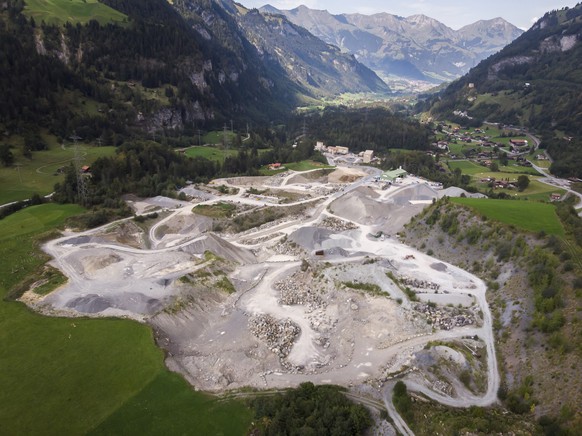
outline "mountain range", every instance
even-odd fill
[[[0,107],[0,127],[9,132],[44,127],[65,138],[74,130],[84,138],[106,137],[108,143],[116,143],[131,132],[178,131],[203,127],[220,127],[228,120],[264,122],[283,119],[297,106],[313,100],[346,92],[389,92],[388,87],[374,73],[351,56],[324,42],[284,18],[276,18],[245,9],[228,0],[175,0],[170,3],[165,0],[104,0],[87,4],[84,0],[41,0],[28,4],[15,0],[0,5],[0,87],[3,91],[3,103]],[[96,4],[100,13],[94,15]]]
[[[291,81],[299,87],[303,96],[319,98],[331,96],[346,92],[371,92],[388,93],[390,88],[372,71],[360,63],[351,55],[344,53],[336,47],[324,42],[303,28],[292,23],[286,17],[260,13],[257,9],[250,10],[230,0],[216,0],[212,2],[185,0],[175,0],[172,5],[187,19],[196,21],[195,28],[199,30],[204,24],[207,29],[199,33],[205,37],[211,32],[224,39],[228,32],[223,31],[228,28],[224,14],[228,14],[229,18],[237,27],[243,38],[252,44],[263,62],[277,65]]]
[[[390,85],[397,78],[435,83],[453,80],[463,75],[482,60],[501,49],[524,32],[501,18],[478,21],[455,31],[438,21],[424,15],[414,15],[406,18],[386,13],[370,15],[354,14],[344,14],[334,15],[324,10],[317,10],[302,6],[289,10],[281,10],[267,4],[258,10],[266,14],[283,15],[295,24],[303,27],[327,43],[335,45],[345,52],[353,54],[361,62],[373,70]]]

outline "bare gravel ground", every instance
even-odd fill
[[[489,381],[486,393],[449,399],[454,403],[471,401],[483,404],[494,402],[498,383],[491,333],[491,317],[484,297],[485,285],[472,274],[406,246],[393,237],[410,218],[439,195],[430,186],[412,178],[383,191],[364,171],[345,168],[339,174],[289,175],[266,178],[227,179],[215,183],[241,187],[238,193],[206,201],[259,202],[242,197],[248,187],[263,188],[277,184],[292,189],[309,184],[326,187],[326,178],[347,182],[333,185],[332,193],[309,207],[303,217],[240,235],[220,237],[204,230],[207,223],[191,216],[191,204],[184,205],[151,228],[152,249],[148,250],[102,240],[103,228],[67,236],[48,243],[44,249],[54,257],[53,263],[69,277],[69,283],[38,302],[30,303],[46,312],[98,316],[129,316],[152,324],[159,345],[168,351],[167,366],[180,372],[198,389],[220,391],[244,387],[271,388],[292,386],[304,381],[355,386],[367,383],[379,389],[387,378],[412,363],[415,355],[430,340],[477,335],[487,344]],[[437,303],[458,302],[479,322],[446,330],[434,323],[434,316],[409,301],[401,283],[395,283],[386,273],[401,280],[414,277],[413,292],[442,296]],[[223,276],[235,293],[202,286],[209,274],[217,280]],[[218,258],[232,266],[227,269],[208,269]],[[445,311],[438,313],[439,320],[450,315]]]

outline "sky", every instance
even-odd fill
[[[250,8],[257,8],[269,3],[280,10],[292,9],[302,4],[313,9],[324,9],[334,14],[349,13],[355,13],[370,14],[384,12],[405,17],[416,14],[423,14],[435,19],[456,30],[463,26],[482,19],[501,17],[518,27],[527,30],[539,18],[546,12],[556,9],[575,6],[579,1],[555,0],[415,0],[313,0],[235,0]]]

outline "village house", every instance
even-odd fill
[[[510,144],[517,147],[521,147],[526,146],[528,145],[528,141],[523,139],[510,139]]]

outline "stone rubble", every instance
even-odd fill
[[[282,320],[278,320],[272,316],[267,314],[263,314],[254,316],[249,319],[249,329],[252,334],[259,339],[265,342],[270,351],[277,355],[281,359],[286,358],[290,352],[296,337],[300,334],[301,330],[299,326],[289,319]]]
[[[415,310],[425,315],[430,320],[432,325],[443,330],[450,330],[455,327],[462,327],[468,325],[474,325],[476,322],[474,316],[470,313],[465,312],[458,308],[450,307],[439,307],[424,303],[418,303],[413,308]]]
[[[403,285],[419,289],[427,289],[437,291],[440,289],[440,285],[429,281],[416,279],[417,278],[411,278],[404,276],[400,277],[400,281]]]
[[[343,220],[338,219],[333,217],[327,217],[317,225],[319,227],[331,230],[338,232],[357,229],[358,227],[357,225],[349,221]]]
[[[296,273],[284,280],[274,284],[274,288],[280,293],[279,304],[284,305],[301,305],[306,306],[306,310],[308,313],[321,308],[325,308],[327,304],[316,290],[299,280],[298,273]]]

